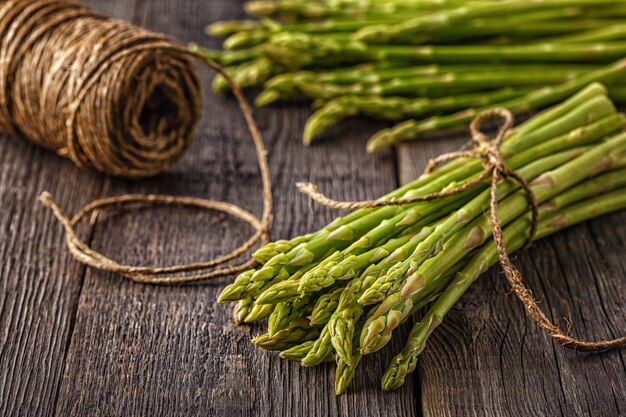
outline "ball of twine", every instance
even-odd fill
[[[193,59],[179,44],[164,35],[151,32],[121,20],[111,20],[78,3],[54,0],[6,0],[0,6],[0,129],[11,136],[20,136],[69,158],[80,166],[123,177],[147,177],[166,170],[179,159],[189,144],[200,116],[201,103],[198,72]]]
[[[234,261],[255,245],[268,243],[272,219],[272,201],[271,182],[265,147],[250,106],[241,89],[219,65],[186,49],[167,36],[151,32],[121,20],[112,20],[78,3],[62,0],[4,0],[0,5],[0,130],[12,136],[21,136],[71,159],[79,166],[123,177],[147,177],[166,170],[181,156],[191,140],[201,112],[200,85],[195,61],[199,60],[224,77],[240,107],[256,150],[262,185],[263,214],[259,217],[234,204],[202,198],[161,195],[125,195],[103,198],[91,202],[71,217],[64,212],[49,193],[44,192],[40,199],[54,214],[65,229],[67,246],[76,260],[91,267],[119,273],[136,282],[156,284],[177,284],[200,281],[233,274],[250,268],[255,260]],[[76,230],[78,223],[102,211],[138,206],[144,208],[154,205],[193,206],[202,209],[222,211],[249,224],[255,231],[246,241],[230,252],[216,258],[187,264],[165,266],[124,264],[96,251],[80,238]]]

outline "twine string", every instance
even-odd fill
[[[501,267],[512,290],[522,302],[526,312],[537,325],[548,333],[552,338],[565,347],[582,351],[602,351],[626,345],[626,337],[596,341],[580,340],[569,335],[569,324],[567,332],[563,331],[549,319],[541,309],[531,290],[524,284],[522,275],[512,262],[507,251],[500,220],[497,214],[498,207],[497,186],[501,179],[511,178],[518,183],[527,196],[531,210],[532,218],[526,246],[530,245],[536,235],[538,220],[538,204],[534,194],[527,181],[517,173],[506,167],[504,158],[500,151],[501,144],[513,124],[513,115],[508,109],[496,107],[481,113],[474,118],[470,125],[471,138],[474,144],[474,149],[451,152],[430,160],[424,172],[430,172],[442,163],[461,157],[480,159],[484,172],[477,177],[452,188],[422,196],[387,200],[355,201],[338,201],[323,195],[312,183],[297,183],[298,189],[320,204],[337,209],[350,209],[400,205],[433,200],[461,193],[478,185],[490,177],[490,223]],[[479,129],[483,122],[496,117],[504,120],[492,141]]]

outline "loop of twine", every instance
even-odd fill
[[[219,65],[184,48],[168,37],[145,30],[124,21],[109,19],[77,3],[57,0],[6,0],[0,7],[0,130],[13,135],[21,135],[70,159],[80,166],[124,177],[146,177],[167,170],[182,154],[190,141],[200,116],[200,82],[194,62],[197,58],[226,79],[240,107],[254,144],[262,179],[263,212],[261,218],[233,204],[201,198],[161,195],[123,195],[96,200],[84,207],[72,219],[65,214],[49,193],[44,192],[40,198],[65,228],[67,244],[73,256],[80,262],[95,268],[119,273],[132,281],[154,284],[177,284],[207,280],[244,271],[254,265],[254,259],[217,268],[241,255],[258,243],[267,244],[272,220],[272,201],[271,182],[265,147],[250,106],[241,89]],[[165,267],[132,265],[120,263],[92,249],[77,234],[75,228],[80,221],[97,212],[135,205],[165,205],[188,206],[224,212],[250,224],[256,230],[249,239],[229,253],[207,261]],[[179,274],[215,268],[195,274]]]
[[[355,201],[340,201],[332,199],[319,192],[316,186],[310,183],[297,183],[298,189],[320,204],[336,209],[346,209],[369,208],[396,205],[404,205],[417,202],[429,201],[462,193],[490,178],[490,219],[494,242],[496,246],[501,267],[512,290],[521,301],[528,315],[555,340],[565,347],[582,351],[601,351],[626,345],[626,337],[607,340],[593,341],[580,340],[569,335],[569,330],[564,332],[550,320],[540,308],[530,289],[524,285],[522,275],[512,262],[507,251],[500,221],[497,214],[498,205],[497,186],[500,179],[510,178],[518,182],[528,198],[532,214],[532,221],[526,246],[530,245],[536,235],[538,219],[538,205],[534,194],[527,181],[515,172],[507,168],[503,157],[500,152],[500,146],[513,124],[513,114],[506,108],[493,108],[478,114],[470,124],[471,138],[474,144],[474,149],[447,153],[429,161],[425,173],[430,172],[444,162],[461,157],[475,158],[481,161],[484,172],[474,179],[467,181],[456,187],[422,196],[387,200]],[[498,130],[494,139],[490,140],[480,129],[482,122],[495,117],[505,120]]]

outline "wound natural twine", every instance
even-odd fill
[[[272,218],[272,192],[265,147],[249,105],[242,91],[217,64],[189,51],[168,37],[145,30],[124,21],[109,19],[77,3],[57,0],[6,0],[0,7],[0,129],[11,136],[23,136],[70,159],[79,166],[123,177],[147,177],[167,170],[182,154],[191,140],[200,115],[200,86],[194,60],[199,59],[226,79],[242,111],[256,149],[263,187],[263,212],[260,218],[234,204],[200,198],[160,195],[124,195],[96,200],[84,207],[72,218],[68,217],[47,193],[41,194],[41,201],[50,208],[65,229],[67,246],[78,261],[95,268],[116,272],[136,282],[155,284],[176,284],[207,280],[244,271],[255,263],[254,259],[220,267],[243,254],[256,244],[268,242]],[[81,240],[75,230],[78,223],[96,212],[137,204],[191,206],[225,212],[250,224],[256,231],[248,240],[230,253],[208,261],[166,267],[129,265],[117,262],[94,250]],[[575,339],[562,331],[546,317],[507,253],[497,211],[497,182],[505,178],[514,178],[526,192],[532,209],[532,225],[527,243],[534,239],[537,223],[537,204],[528,183],[505,165],[499,147],[513,123],[513,116],[507,109],[496,108],[476,116],[470,127],[475,149],[448,153],[429,162],[427,173],[443,162],[460,157],[478,158],[485,169],[480,176],[457,187],[417,198],[352,202],[342,202],[325,197],[312,183],[298,183],[299,189],[321,204],[338,209],[352,209],[406,204],[437,199],[460,193],[490,179],[490,217],[494,240],[505,276],[531,318],[553,338],[566,347],[586,351],[606,350],[626,344],[626,337],[592,342]],[[490,140],[479,129],[482,122],[495,116],[505,119],[494,140]],[[216,268],[188,275],[179,274]]]
[[[44,192],[39,199],[53,211],[65,229],[67,246],[78,261],[95,268],[117,272],[134,281],[155,284],[176,284],[203,280],[237,273],[252,267],[254,260],[221,266],[243,254],[256,244],[268,242],[272,216],[271,182],[264,144],[250,107],[242,91],[217,64],[191,52],[168,37],[148,31],[121,20],[109,19],[78,3],[54,0],[6,0],[0,6],[0,130],[12,136],[21,136],[67,157],[80,166],[123,177],[147,177],[167,170],[183,153],[191,139],[200,116],[200,85],[195,60],[200,60],[227,80],[243,114],[255,146],[263,187],[263,212],[260,218],[234,204],[200,198],[160,195],[124,195],[96,200],[81,209],[73,218],[69,218],[54,201],[51,195]],[[166,267],[129,265],[117,262],[90,248],[76,233],[75,228],[79,222],[96,212],[130,206],[162,205],[191,206],[224,212],[250,224],[256,231],[248,240],[228,254],[207,261]],[[180,274],[216,268],[206,272]]]
[[[0,5],[0,129],[11,136],[21,136],[67,157],[80,166],[123,177],[146,177],[165,171],[183,154],[191,139],[200,116],[199,79],[193,58],[180,46],[165,36],[147,31],[124,21],[108,19],[77,3],[53,0],[9,0]]]
[[[332,199],[319,192],[316,186],[310,183],[297,183],[298,189],[320,204],[337,209],[347,209],[368,208],[395,205],[402,205],[433,200],[459,194],[474,187],[490,178],[490,211],[489,215],[494,242],[496,246],[501,267],[512,290],[521,301],[528,315],[554,339],[564,347],[582,351],[601,351],[626,345],[626,337],[596,341],[588,341],[577,339],[564,332],[548,318],[539,306],[530,289],[525,286],[522,275],[510,259],[506,247],[501,224],[497,215],[498,205],[497,190],[498,182],[502,179],[511,178],[519,183],[528,198],[532,214],[532,221],[526,246],[530,245],[536,234],[538,219],[538,205],[534,194],[527,181],[517,173],[507,168],[500,150],[501,144],[514,123],[514,116],[508,109],[496,107],[478,114],[470,124],[470,131],[474,149],[464,150],[444,154],[430,161],[425,170],[428,173],[444,162],[461,157],[477,158],[483,165],[484,172],[477,177],[452,188],[426,195],[413,198],[384,200],[350,201],[340,201]],[[496,117],[504,120],[492,141],[479,129],[482,123]]]

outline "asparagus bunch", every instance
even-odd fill
[[[402,123],[373,135],[367,146],[368,152],[377,152],[401,142],[415,140],[432,131],[460,127],[486,106],[499,105],[523,112],[555,104],[594,80],[620,87],[626,53],[626,4],[620,0],[435,0],[420,1],[400,0],[253,0],[246,3],[245,10],[259,20],[223,21],[208,26],[207,34],[224,38],[223,51],[209,51],[194,44],[190,47],[227,67],[227,72],[243,87],[263,87],[256,100],[256,106],[266,106],[279,101],[310,100],[315,110],[304,127],[303,142],[308,145],[345,118],[362,115]],[[216,92],[228,92],[226,82],[218,75],[213,85]],[[622,87],[612,98],[620,102],[626,101]]]
[[[237,323],[252,323],[267,318],[267,332],[253,338],[253,343],[264,349],[280,351],[280,356],[310,367],[326,361],[336,361],[335,391],[338,395],[346,390],[362,357],[384,347],[402,323],[413,320],[414,324],[405,346],[393,359],[382,379],[382,387],[387,390],[399,387],[414,369],[429,337],[457,301],[477,278],[498,260],[488,217],[490,195],[489,182],[485,181],[459,194],[431,201],[356,210],[314,232],[291,239],[272,242],[253,253],[260,267],[240,274],[220,295],[219,302],[237,302],[234,313]],[[626,207],[626,116],[617,112],[603,85],[594,82],[562,103],[546,110],[513,129],[502,144],[501,151],[507,167],[515,171],[530,184],[540,206],[537,239],[584,220]],[[384,196],[384,200],[417,197],[455,187],[479,176],[483,170],[480,161],[469,158],[458,158]],[[497,184],[498,216],[503,226],[508,251],[513,252],[525,244],[529,232],[531,213],[527,197],[516,182],[506,179]]]

